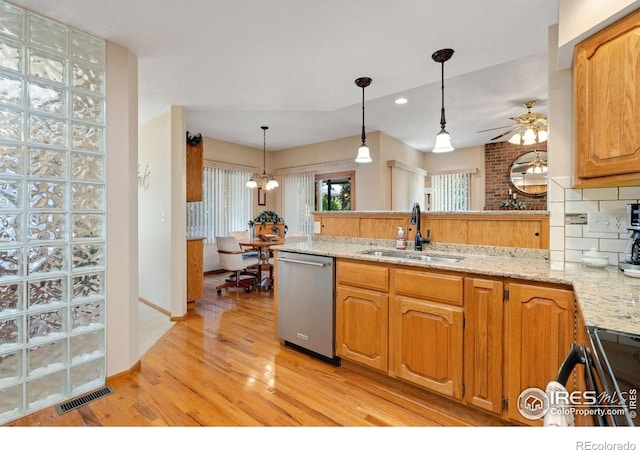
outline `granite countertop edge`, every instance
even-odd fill
[[[421,211],[421,215],[453,215],[457,216],[494,215],[544,215],[548,216],[551,213],[547,210],[488,210],[466,211],[430,211]],[[357,210],[353,211],[313,211],[312,214],[325,215],[338,215],[342,216],[355,215],[359,216],[370,215],[410,215],[412,211],[396,210],[395,211],[383,210],[378,211],[372,210]]]
[[[624,276],[615,265],[602,268],[585,267],[577,263],[549,261],[547,251],[468,246],[460,246],[441,244],[431,244],[423,250],[422,254],[463,257],[461,261],[453,263],[437,262],[429,262],[378,256],[360,252],[376,248],[385,249],[393,248],[394,241],[356,238],[331,238],[316,236],[308,242],[273,246],[272,249],[374,262],[393,263],[402,266],[429,268],[462,272],[487,276],[491,276],[567,285],[572,287],[587,326],[605,328],[640,336],[640,279]]]

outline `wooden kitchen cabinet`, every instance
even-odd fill
[[[411,239],[416,235],[413,233],[409,234],[409,220],[407,217],[393,216],[379,216],[381,217],[370,218],[373,220],[360,219],[359,227],[360,235],[363,236],[378,239],[384,239],[395,240],[397,236],[398,227],[403,227],[406,239]]]
[[[544,392],[549,381],[555,380],[558,370],[574,342],[574,323],[575,301],[573,292],[567,288],[551,287],[513,282],[508,284],[507,319],[507,327],[505,335],[505,350],[508,415],[509,420],[529,425],[542,425],[542,418],[535,421],[524,418],[518,411],[518,397],[527,388],[539,388]]]
[[[360,235],[359,222],[359,218],[355,217],[325,217],[327,216],[321,218],[321,234],[331,236],[354,237]]]
[[[186,147],[186,202],[195,202],[203,200],[203,145],[201,141],[198,145],[193,145],[187,142]]]
[[[388,268],[383,266],[351,262],[338,260],[336,264],[336,355],[387,373],[388,367]]]
[[[390,375],[406,380],[455,399],[462,399],[463,347],[463,277],[415,270],[391,269],[393,291],[390,298],[389,320],[390,324],[389,337],[390,347],[389,351],[391,363]]]
[[[187,300],[188,304],[204,297],[204,274],[203,251],[203,239],[187,239]]]
[[[516,212],[506,213],[491,212],[491,214],[472,212],[448,213],[429,212],[421,214],[421,235],[426,238],[427,230],[431,230],[431,238],[433,243],[444,243],[542,249],[549,249],[549,215],[545,213],[526,213],[520,214]],[[404,227],[406,239],[410,242],[415,238],[415,226],[410,224],[410,213],[398,213],[382,214],[378,212],[344,213],[332,212],[316,212],[313,219],[320,224],[320,234],[324,236],[354,237],[378,239],[396,239],[398,226]]]
[[[468,240],[478,245],[497,246],[521,248],[543,249],[548,247],[549,238],[548,235],[548,224],[544,227],[540,221],[520,220],[515,220],[511,219],[498,222],[491,220],[474,220],[468,227]]]
[[[464,343],[464,384],[465,388],[464,401],[469,404],[500,415],[503,408],[503,317],[503,284],[501,280],[477,278],[465,278],[465,318]]]
[[[640,178],[640,9],[576,45],[573,59],[575,158],[575,188],[633,185],[637,185]]]

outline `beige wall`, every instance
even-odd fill
[[[355,209],[364,211],[387,210],[399,208],[404,211],[415,201],[421,201],[419,189],[424,186],[424,180],[419,177],[411,176],[401,179],[399,189],[392,189],[391,168],[387,166],[387,161],[396,160],[410,166],[421,168],[423,153],[381,132],[372,132],[367,135],[366,142],[369,147],[373,162],[368,164],[357,164],[356,169],[356,188]],[[355,158],[360,142],[360,135],[277,151],[268,156],[267,165],[271,161],[274,169],[278,169],[347,160]],[[396,197],[392,202],[392,195]]]
[[[470,210],[483,210],[485,205],[485,157],[484,146],[478,146],[468,148],[456,149],[452,152],[439,154],[429,153],[424,153],[422,165],[428,172],[436,172],[449,170],[474,168],[478,169],[478,173],[471,175],[471,187]]]
[[[106,147],[107,159],[107,298],[106,302],[107,352],[107,376],[129,370],[139,359],[138,284],[137,174],[138,98],[138,71],[137,58],[127,49],[107,41],[107,67],[106,74],[107,84]]]
[[[139,202],[138,208],[139,214],[138,230],[139,236],[139,296],[165,310],[170,312],[172,317],[180,317],[186,313],[186,136],[186,119],[183,107],[173,106],[164,113],[140,125],[139,130],[139,166],[141,174],[148,173],[147,184],[138,188]]]
[[[171,282],[170,271],[171,249],[171,183],[167,182],[171,177],[171,110],[166,112],[140,125],[139,130],[138,162],[141,175],[147,174],[144,186],[138,186],[139,278],[139,296],[167,311],[171,310]]]
[[[394,138],[380,132],[381,150],[381,161],[385,163],[384,177],[380,178],[383,192],[384,210],[409,211],[415,202],[419,203],[421,208],[425,210],[425,199],[424,188],[426,182],[423,167],[423,153]],[[387,161],[397,161],[401,164],[389,167]]]
[[[279,169],[354,159],[361,142],[359,135],[354,136],[271,152],[270,158],[274,169]],[[358,164],[356,170],[355,208],[359,210],[370,210],[383,209],[383,188],[379,183],[381,176],[380,155],[380,132],[368,133],[366,139],[373,162],[368,164]]]

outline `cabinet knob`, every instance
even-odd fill
[[[535,232],[534,234],[536,237],[541,235],[540,234],[539,232]]]

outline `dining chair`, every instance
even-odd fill
[[[247,293],[258,283],[258,271],[251,270],[252,267],[256,267],[259,263],[257,256],[249,257],[243,257],[244,253],[239,244],[238,240],[232,236],[216,236],[215,240],[219,257],[220,263],[223,269],[232,273],[229,277],[225,279],[225,283],[217,286],[217,292],[219,296],[223,289],[231,287],[243,287]]]
[[[228,235],[234,237],[240,242],[248,242],[250,239],[250,234],[248,230],[241,230],[239,231],[230,231]],[[254,250],[244,250],[243,257],[248,258],[257,256],[258,252]]]

